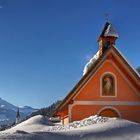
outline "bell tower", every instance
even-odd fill
[[[116,40],[119,36],[115,29],[112,25],[113,24],[111,24],[107,21],[98,39],[99,47],[99,54],[100,56],[105,53],[105,52],[111,45],[115,45],[115,42]]]
[[[16,124],[20,123],[21,119],[20,120],[20,115],[19,108],[18,108],[16,116]]]

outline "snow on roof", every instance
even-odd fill
[[[115,28],[114,28],[110,23],[104,33],[104,37],[109,37],[109,36],[113,37],[117,37],[118,39],[119,36]]]
[[[99,57],[99,50],[86,64],[83,71],[83,75],[85,75],[92,66],[94,63]],[[114,48],[118,51],[128,64],[135,72],[139,78],[140,76],[140,75],[136,69],[132,66],[130,62],[128,62],[128,61],[124,55],[117,49],[115,45],[112,44]]]
[[[99,50],[86,64],[83,71],[83,75],[85,75],[92,66],[94,63],[99,57]]]
[[[107,22],[105,23],[107,24],[105,24],[103,29],[99,37],[99,38],[102,37],[114,37],[118,38],[119,36],[116,30],[111,23]]]

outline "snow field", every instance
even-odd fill
[[[50,122],[49,119],[39,115],[29,119],[24,122],[23,122],[8,130],[0,132],[0,140],[140,140],[140,124],[136,123],[126,120],[115,118],[110,118],[98,116],[97,115],[78,121],[73,122],[66,125],[56,125]]]
[[[109,119],[110,118],[104,117],[103,117],[95,115],[96,116],[91,116],[88,118],[84,119],[80,121],[75,121],[72,123],[70,123],[66,125],[62,125],[54,126],[47,130],[50,131],[52,131],[50,132],[55,131],[66,131],[71,130],[77,128],[79,128],[92,125],[94,124],[107,122]]]

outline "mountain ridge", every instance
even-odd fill
[[[16,113],[18,109],[19,109],[21,117],[21,119],[23,119],[30,115],[32,113],[38,110],[39,109],[35,109],[29,106],[20,107],[16,106],[1,98],[0,99],[0,125],[5,125],[10,124],[15,122],[16,117]]]

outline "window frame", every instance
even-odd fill
[[[102,74],[100,78],[100,97],[110,98],[111,97],[117,97],[117,78],[115,74],[111,72],[106,72]],[[103,79],[105,75],[111,75],[113,77],[114,81],[114,90],[115,94],[113,95],[103,95],[103,90],[102,92],[103,86],[102,88],[103,84]]]

